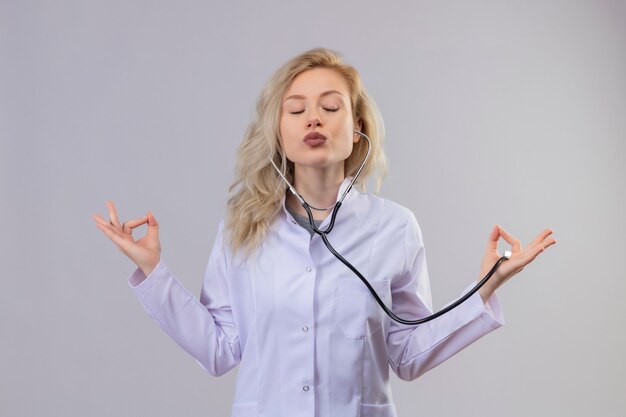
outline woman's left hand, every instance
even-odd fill
[[[545,229],[522,251],[520,240],[509,234],[502,228],[496,224],[490,234],[485,254],[482,261],[481,268],[481,274],[478,280],[480,281],[489,271],[502,255],[499,254],[497,248],[500,237],[510,244],[512,254],[509,260],[503,262],[494,274],[483,286],[479,291],[482,298],[485,302],[490,298],[494,291],[510,278],[521,271],[526,266],[549,247],[556,243],[555,239],[549,236],[554,232],[550,229]]]

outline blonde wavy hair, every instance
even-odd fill
[[[316,48],[294,57],[277,70],[264,87],[257,103],[255,116],[249,125],[238,149],[234,181],[230,187],[230,196],[227,206],[226,232],[232,253],[242,251],[246,255],[253,253],[258,247],[281,208],[287,187],[270,163],[271,158],[293,184],[294,164],[286,158],[281,144],[280,125],[282,99],[295,78],[302,72],[316,68],[332,69],[344,77],[349,89],[354,123],[371,139],[371,156],[354,186],[364,191],[366,179],[376,172],[376,191],[378,191],[386,173],[386,161],[382,146],[384,138],[384,126],[378,109],[363,87],[359,73],[355,68],[344,63],[338,53],[324,48]],[[351,154],[345,161],[345,174],[353,177],[367,153],[367,141],[362,139],[355,143]]]

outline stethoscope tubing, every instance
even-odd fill
[[[456,308],[466,301],[480,289],[493,275],[502,263],[510,258],[511,252],[507,251],[496,262],[487,274],[470,290],[454,302],[437,312],[422,318],[411,320],[399,317],[388,308],[365,277],[331,245],[328,239],[328,235],[334,227],[337,214],[345,197],[360,174],[365,164],[369,157],[371,149],[371,141],[367,135],[355,129],[355,133],[367,139],[368,145],[368,150],[365,158],[355,176],[338,201],[334,205],[329,224],[325,230],[320,230],[315,224],[311,208],[312,208],[296,190],[278,168],[272,160],[270,161],[280,176],[287,184],[289,189],[296,197],[300,202],[307,213],[310,226],[315,234],[319,235],[327,249],[341,262],[357,276],[368,289],[377,303],[390,318],[399,323],[412,326],[420,325],[433,320],[450,311]]]
[[[331,215],[331,220],[329,226],[323,231],[316,227],[313,221],[312,213],[306,201],[303,206],[307,212],[311,226],[316,234],[318,234],[329,251],[340,261],[356,275],[368,289],[376,301],[383,310],[390,318],[399,323],[406,325],[419,325],[433,320],[450,311],[459,306],[477,292],[488,281],[503,262],[509,259],[511,254],[509,251],[505,252],[504,256],[500,257],[491,269],[474,287],[461,297],[454,302],[442,309],[428,316],[419,319],[411,320],[399,317],[389,309],[379,296],[366,278],[332,246],[328,239],[328,234],[333,229],[336,215],[341,204],[340,202],[335,206]]]

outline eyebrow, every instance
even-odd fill
[[[320,94],[320,97],[322,97],[333,94],[338,94],[342,96],[343,96],[343,94],[336,90],[329,90]],[[292,95],[287,97],[282,101],[284,102],[290,99],[304,99],[307,97],[300,95]]]

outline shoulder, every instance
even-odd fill
[[[358,192],[352,202],[356,210],[368,213],[361,218],[356,219],[364,233],[371,229],[379,246],[388,254],[395,251],[402,254],[402,262],[405,270],[410,269],[417,254],[421,253],[424,248],[424,243],[421,229],[413,212],[408,208],[390,199],[364,192]]]
[[[394,225],[401,227],[405,227],[413,223],[417,223],[414,213],[408,208],[392,200],[368,192],[356,191],[356,203],[362,207],[368,207],[367,211],[370,216],[376,216],[381,223],[387,227]]]
[[[355,215],[354,220],[362,227],[371,230],[375,230],[376,235],[386,242],[393,242],[397,243],[404,242],[405,246],[410,246],[412,250],[423,246],[422,232],[415,215],[410,209],[390,199],[366,192],[357,191],[349,202],[350,207],[349,211]]]

